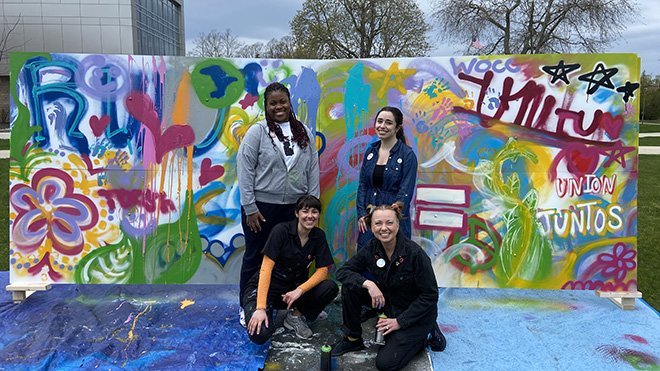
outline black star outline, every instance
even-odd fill
[[[625,85],[617,88],[616,91],[620,93],[624,93],[623,97],[623,101],[627,103],[630,97],[634,97],[634,91],[638,89],[641,85],[638,83],[631,83],[630,81],[626,81]]]
[[[581,65],[577,63],[573,64],[564,64],[564,60],[560,60],[558,64],[554,66],[545,66],[541,67],[542,70],[552,77],[550,83],[553,84],[558,80],[562,80],[566,84],[570,84],[568,77],[568,74],[576,70],[580,69]]]
[[[592,72],[579,76],[577,80],[588,82],[587,94],[591,95],[597,91],[600,86],[607,88],[614,89],[614,86],[610,78],[614,76],[618,72],[618,68],[607,68],[606,70],[604,63],[599,63],[596,67]],[[596,75],[603,75],[600,79],[596,79]]]

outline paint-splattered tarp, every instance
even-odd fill
[[[595,370],[660,369],[660,315],[643,301],[638,301],[635,310],[623,311],[607,299],[599,298],[592,292],[534,290],[513,290],[491,289],[474,290],[462,289],[447,289],[440,297],[438,320],[448,339],[447,349],[441,353],[431,353],[434,369],[461,370]]]
[[[127,369],[178,370],[193,369],[256,370],[264,365],[268,347],[253,345],[238,322],[237,286],[229,285],[59,285],[48,291],[35,293],[21,304],[13,304],[8,293],[3,292],[0,298],[0,370],[66,369],[71,368],[115,370]],[[0,272],[0,285],[4,288],[8,282],[8,272]]]

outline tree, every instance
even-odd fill
[[[190,54],[191,56],[204,57],[224,57],[229,58],[234,57],[238,57],[245,44],[238,40],[238,37],[233,34],[230,29],[226,28],[225,32],[220,33],[214,29],[207,34],[201,33],[193,42],[194,47]]]
[[[265,56],[269,58],[280,58],[284,59],[289,58],[295,58],[299,56],[296,46],[295,40],[293,36],[288,35],[278,39],[273,38],[269,41],[264,48],[265,52]]]
[[[524,54],[561,53],[582,51],[592,53],[598,52],[618,37],[627,26],[627,22],[637,18],[638,8],[635,0],[435,0],[433,18],[439,26],[442,38],[447,41],[470,45],[481,44],[480,51],[484,54]]]
[[[652,76],[648,74],[644,71],[641,76],[640,81],[640,119],[642,122],[650,120],[657,120],[660,116],[660,75]]]
[[[13,23],[7,23],[7,17],[3,16],[4,21],[2,25],[2,30],[0,33],[0,62],[8,55],[8,53],[12,50],[21,46],[22,45],[10,45],[11,34],[15,32],[21,20],[20,14]]]
[[[299,55],[308,58],[356,58],[412,56],[425,55],[431,48],[425,36],[430,28],[426,22],[423,13],[413,0],[306,0],[290,24]]]
[[[242,47],[238,54],[239,57],[244,58],[261,58],[265,57],[264,53],[265,45],[259,41],[255,43],[246,45]]]

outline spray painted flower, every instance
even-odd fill
[[[619,282],[623,281],[628,272],[635,269],[636,265],[636,251],[633,249],[629,249],[622,243],[617,243],[613,248],[612,253],[602,253],[597,258],[600,267],[602,267],[602,275],[606,277],[614,277],[615,281]]]
[[[29,253],[38,249],[47,237],[51,242],[54,249],[65,255],[76,255],[82,251],[84,244],[83,231],[95,226],[99,218],[98,212],[93,202],[86,196],[74,193],[74,184],[72,179],[65,171],[49,168],[40,170],[32,177],[31,186],[23,184],[15,185],[10,192],[10,203],[18,213],[12,228],[12,240],[19,250]]]

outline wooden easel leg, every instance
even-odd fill
[[[620,308],[624,310],[635,310],[635,299],[643,297],[640,292],[606,292],[598,290],[595,292],[597,296],[607,298],[614,303]]]

